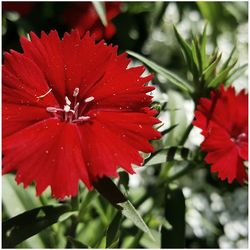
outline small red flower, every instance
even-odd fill
[[[242,90],[237,96],[233,87],[226,89],[222,86],[217,92],[213,91],[211,94],[211,99],[201,98],[195,114],[196,120],[192,123],[196,126],[202,129],[202,134],[205,138],[200,148],[207,153],[205,160],[207,163],[212,165],[211,170],[213,172],[217,172],[220,179],[225,180],[227,177],[230,184],[235,179],[242,185],[247,178],[247,173],[244,166],[243,161],[248,160],[248,95]]]
[[[120,12],[121,2],[105,2],[106,14],[106,18],[108,23],[106,28],[102,23],[92,3],[90,2],[72,2],[67,8],[63,16],[65,23],[71,27],[71,28],[75,28],[79,30],[81,37],[87,32],[85,31],[90,31],[91,34],[95,34],[96,41],[103,38],[108,39],[112,38],[116,31],[115,25],[111,22]]]
[[[134,173],[131,164],[142,165],[143,160],[138,151],[152,152],[154,147],[147,141],[160,138],[160,133],[151,127],[160,121],[154,117],[155,112],[147,107],[153,98],[146,93],[151,91],[155,88],[144,85],[152,79],[152,75],[141,77],[144,70],[143,66],[128,68],[130,61],[125,53],[117,56],[117,47],[108,46],[102,41],[96,44],[94,38],[87,33],[81,40],[78,30],[74,30],[70,34],[66,33],[61,41],[56,31],[51,31],[47,36],[43,31],[39,39],[34,33],[30,33],[31,41],[22,36],[21,41],[23,54],[13,51],[5,54],[5,61],[2,69],[3,83],[3,174],[16,170],[16,183],[23,183],[25,187],[35,181],[38,196],[49,186],[51,185],[52,195],[61,199],[68,196],[77,194],[79,179],[91,190],[93,181],[102,176],[118,177],[117,168],[120,167],[130,173]]]
[[[13,11],[18,12],[21,16],[25,16],[29,14],[30,13],[32,9],[35,4],[35,2],[23,2],[19,1],[21,2],[2,2],[2,9],[5,11]]]

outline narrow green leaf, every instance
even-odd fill
[[[211,77],[214,73],[219,62],[220,62],[222,54],[220,53],[218,57],[216,58],[215,59],[203,72],[202,74],[204,75],[205,80],[207,80],[211,78]]]
[[[188,148],[181,148],[181,152],[179,153],[181,153],[181,157],[185,160],[188,158],[189,150]]]
[[[116,238],[118,238],[119,230],[122,218],[122,213],[119,211],[118,211],[112,221],[107,230],[106,237],[106,248],[111,248],[111,246],[114,247],[114,244],[119,242],[119,239]]]
[[[66,205],[60,206],[49,206],[41,207],[25,212],[10,219],[2,223],[2,228],[3,236],[2,240],[3,246],[8,248],[13,247],[32,236],[38,233],[49,226],[57,222],[60,216],[66,212],[70,211],[71,207]]]
[[[100,178],[95,182],[93,184],[97,191],[107,200],[114,206],[119,209],[120,209],[119,204],[127,201],[127,199],[121,192],[113,182],[112,180],[107,177],[103,176],[105,177]]]
[[[235,65],[237,61],[236,59],[231,65],[219,73],[208,85],[208,87],[215,88],[219,85],[217,84],[224,83],[226,81],[227,77],[227,76],[229,72]]]
[[[223,70],[227,68],[229,64],[233,57],[233,55],[236,49],[236,47],[235,45],[230,53],[229,57],[228,58],[224,63],[221,68],[221,70]]]
[[[202,37],[201,35],[200,49],[202,64],[203,67],[202,68],[203,71],[207,66],[207,62],[206,49],[207,38],[206,40],[207,37],[206,36],[207,24],[206,24],[203,30]]]
[[[185,58],[189,68],[190,67],[191,67],[193,63],[192,62],[192,48],[190,46],[182,37],[178,32],[175,26],[173,26],[176,38],[183,51],[184,55]]]
[[[243,65],[234,70],[229,74],[225,83],[226,87],[227,86],[231,84],[243,74],[244,74],[244,73],[247,69],[248,68],[248,64],[247,63]]]
[[[173,130],[174,128],[178,126],[178,124],[175,124],[173,125],[161,132],[162,136],[167,134]]]
[[[67,239],[70,243],[72,248],[82,248],[80,249],[90,248],[89,246],[75,239],[70,236],[67,236]]]
[[[193,60],[195,64],[197,69],[199,69],[200,65],[199,67],[198,56],[195,43],[193,39],[192,44],[192,54]]]
[[[100,18],[103,25],[106,26],[107,26],[106,12],[105,7],[105,3],[103,2],[96,1],[92,1],[92,3],[94,6],[96,10],[96,11]]]
[[[87,208],[92,201],[93,201],[95,196],[97,196],[97,194],[94,190],[90,192],[88,190],[86,195],[87,196],[85,196],[79,206],[79,214],[78,216],[80,220],[82,219],[85,213]]]
[[[167,70],[153,62],[146,58],[136,53],[131,51],[127,51],[128,54],[136,58],[141,61],[157,73],[161,75],[170,82],[180,89],[186,92],[191,93],[193,92],[193,88],[186,82],[173,73]]]
[[[167,154],[166,161],[173,161],[174,159],[175,153],[176,155],[177,147],[170,147],[168,151],[167,150]]]
[[[144,232],[148,234],[152,240],[155,240],[149,229],[138,212],[131,203],[130,201],[125,201],[127,202],[119,203],[119,205],[123,208],[122,210],[122,214],[127,218],[133,222],[136,226]]]
[[[151,238],[154,239],[150,232],[149,228],[148,228],[143,220],[140,215],[131,203],[121,192],[113,182],[112,180],[107,177],[103,177],[94,182],[94,186],[100,194],[122,213],[125,217],[131,220],[138,228],[147,233],[148,233]]]
[[[167,227],[162,227],[161,232],[161,248],[185,248],[185,199],[181,189],[175,189],[173,190],[167,190],[166,194],[165,207],[165,219],[170,223],[171,227],[165,228]]]

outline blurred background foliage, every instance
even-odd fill
[[[156,73],[152,84],[156,87],[154,101],[161,106],[160,118],[164,124],[159,130],[163,131],[172,126],[177,125],[159,141],[154,143],[157,149],[165,149],[145,160],[144,166],[137,170],[137,174],[132,176],[122,173],[120,179],[116,181],[122,192],[127,194],[131,202],[137,209],[150,229],[155,241],[134,226],[131,221],[116,216],[116,209],[106,201],[95,191],[90,193],[81,185],[79,194],[80,206],[80,212],[69,212],[59,217],[59,222],[17,245],[18,248],[59,248],[70,247],[79,248],[90,247],[101,248],[110,247],[133,248],[150,248],[171,247],[171,241],[177,234],[180,247],[193,248],[248,248],[248,242],[248,191],[247,186],[239,186],[236,182],[230,185],[219,180],[216,175],[211,174],[208,167],[200,160],[203,156],[198,151],[198,147],[202,139],[197,128],[193,128],[184,145],[188,150],[188,157],[183,157],[183,149],[179,145],[180,141],[192,120],[195,104],[190,97],[171,84],[168,79]],[[189,42],[197,35],[201,34],[206,24],[207,55],[216,50],[222,53],[220,67],[229,57],[238,58],[236,66],[240,67],[248,62],[248,3],[239,1],[234,2],[126,2],[122,3],[122,11],[113,21],[117,29],[116,35],[107,43],[118,44],[120,52],[129,50],[140,54],[184,79],[192,82],[192,77],[184,58],[173,28],[173,24],[182,37]],[[16,12],[8,11],[3,11],[2,22],[2,33],[3,51],[14,49],[20,51],[19,37],[33,31],[39,34],[41,30],[47,32],[52,29],[57,29],[60,35],[70,30],[63,22],[62,15],[69,2],[36,2],[28,14],[21,15]],[[35,190],[33,186],[24,190],[22,186],[17,186],[14,180],[14,174],[3,175],[3,220],[40,206],[59,203],[50,197],[50,192],[46,191],[41,197],[35,197]],[[247,88],[248,79],[246,71],[242,71],[234,80],[233,84],[238,89]],[[196,164],[188,174],[182,175],[178,178],[170,178],[184,169],[189,162],[189,158],[196,156]],[[72,221],[67,218],[77,218],[79,222],[72,236]],[[164,183],[169,183],[168,187],[172,190],[178,186],[176,193],[165,190]],[[174,154],[169,153],[169,149],[176,146],[180,147]],[[173,235],[170,235],[172,224],[177,225]],[[185,222],[181,214],[185,209]],[[235,46],[235,54],[230,54]],[[167,162],[166,154],[171,158]],[[132,64],[139,64],[135,59]],[[114,224],[121,229],[114,229]],[[185,227],[185,237],[182,231]]]

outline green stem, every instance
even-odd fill
[[[185,167],[181,170],[173,175],[169,177],[164,181],[163,185],[167,185],[175,180],[176,180],[183,176],[187,173],[195,169],[195,170],[203,168],[205,166],[200,162],[197,163],[193,162],[191,163],[190,163]]]

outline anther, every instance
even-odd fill
[[[75,88],[73,93],[73,97],[77,97],[79,93],[79,88]]]
[[[71,111],[70,110],[70,106],[69,105],[65,105],[64,107],[64,111],[67,112]]]
[[[68,106],[71,105],[71,101],[69,100],[67,96],[65,96],[65,99],[66,103]]]
[[[93,101],[95,98],[92,96],[89,97],[84,100],[86,104],[87,103]]]

